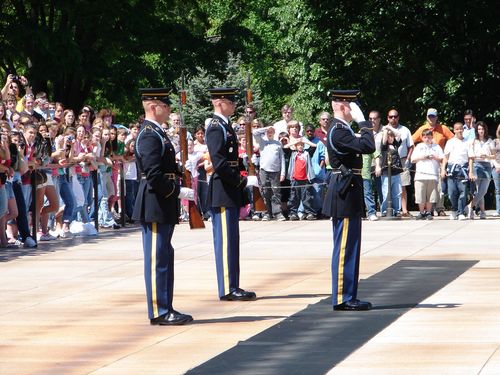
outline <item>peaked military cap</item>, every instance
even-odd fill
[[[345,101],[349,102],[358,100],[360,94],[360,90],[359,89],[357,90],[329,90],[328,92],[328,96],[331,97],[332,102],[333,101]]]
[[[170,105],[172,103],[171,102],[169,98],[170,92],[167,88],[140,88],[139,91],[141,95],[141,99],[142,101],[151,100],[157,100],[161,101],[166,104]]]
[[[210,95],[211,95],[211,99],[227,99],[231,101],[236,101],[237,97],[239,93],[239,89],[234,87],[216,87],[218,88],[213,88],[209,89]]]

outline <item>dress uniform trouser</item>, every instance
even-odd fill
[[[239,287],[239,275],[240,271],[239,266],[239,207],[211,207],[214,247],[215,255],[219,297],[225,296]]]
[[[332,274],[332,302],[333,306],[341,304],[357,297],[359,271],[361,236],[361,217],[357,218],[335,218],[332,220],[333,228],[333,239]]]
[[[174,250],[171,244],[171,241],[174,230],[174,226],[170,224],[154,223],[146,223],[142,223],[142,233],[144,256],[144,273],[146,288],[148,311],[149,318],[152,319],[162,315],[173,309],[172,305],[173,295],[174,273]]]

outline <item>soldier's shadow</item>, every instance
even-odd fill
[[[301,298],[314,298],[321,297],[321,298],[325,297],[329,297],[332,295],[330,294],[292,294],[288,295],[268,296],[258,297],[257,300],[267,300],[280,299]]]
[[[283,319],[288,317],[286,316],[236,316],[232,317],[221,318],[207,319],[195,319],[192,325],[203,324],[226,323],[238,323],[251,322],[269,320]]]

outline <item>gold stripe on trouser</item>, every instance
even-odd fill
[[[343,226],[339,257],[338,274],[337,300],[337,304],[342,304],[343,288],[344,266],[346,246],[347,242],[349,222],[349,218],[343,218]]]
[[[156,283],[156,260],[157,224],[156,222],[153,222],[152,225],[151,251],[151,271],[150,269],[151,284],[152,304],[154,317],[159,317],[158,308],[157,298]]]
[[[225,207],[221,207],[221,218],[222,240],[222,257],[223,267],[224,289],[224,294],[230,294],[229,285],[229,278],[228,255],[228,243],[227,226],[227,222],[226,211]]]

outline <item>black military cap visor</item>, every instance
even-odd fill
[[[360,90],[358,89],[354,90],[331,90],[328,92],[328,96],[330,97],[332,101],[338,101],[353,102],[359,100]]]
[[[140,88],[139,91],[141,95],[141,99],[142,101],[153,100],[158,100],[168,105],[171,105],[171,102],[169,98],[170,92],[167,88]]]
[[[238,92],[239,94],[239,89],[234,87],[216,87],[218,88],[213,88],[209,89],[210,95],[211,95],[211,99],[226,99],[231,101],[234,102],[237,100]]]

